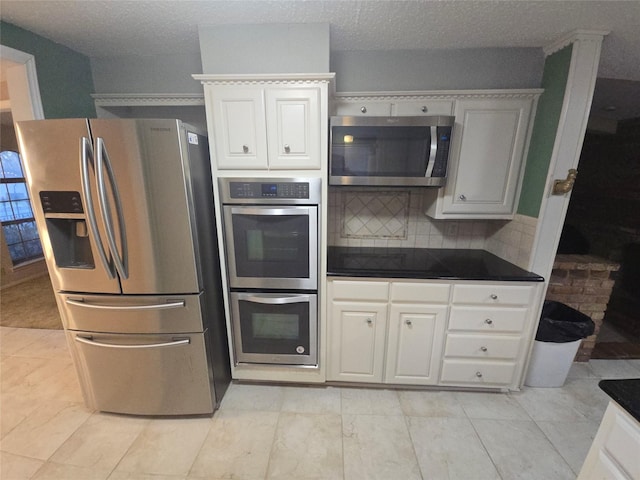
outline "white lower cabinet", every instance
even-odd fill
[[[404,385],[435,385],[483,388],[518,389],[521,384],[534,324],[532,317],[537,289],[535,284],[478,282],[367,280],[349,280],[329,280],[328,357],[327,380]]]
[[[640,423],[615,402],[611,401],[608,406],[596,435],[578,477],[578,480],[613,479],[640,480],[640,461],[639,457],[640,447]]]
[[[334,381],[428,385],[437,383],[438,379],[444,329],[448,309],[449,285],[405,282],[347,281],[330,281],[329,292],[331,307],[329,321],[328,367],[327,380]],[[426,297],[434,302],[443,301],[443,305],[424,303]]]

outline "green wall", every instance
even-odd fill
[[[96,113],[93,100],[90,95],[94,91],[94,87],[89,58],[59,44],[9,23],[0,22],[0,44],[31,54],[35,57],[36,69],[45,118],[95,117]]]
[[[546,58],[541,87],[545,89],[539,100],[528,153],[523,182],[518,208],[518,213],[527,216],[538,217],[543,196],[549,167],[554,145],[565,93],[572,53],[573,46],[570,45]]]

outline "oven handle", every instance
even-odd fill
[[[238,293],[237,296],[238,300],[248,301],[256,303],[267,304],[284,304],[303,303],[307,303],[311,301],[311,297],[307,295],[283,296],[279,295],[273,296],[264,296],[246,293]]]
[[[231,207],[231,213],[234,214],[252,215],[277,216],[310,214],[310,208],[308,207],[273,208],[247,207]]]

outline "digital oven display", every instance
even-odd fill
[[[278,192],[277,191],[277,184],[265,184],[263,183],[261,187],[262,191],[262,196],[265,197],[276,197]]]

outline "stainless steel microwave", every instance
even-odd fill
[[[445,184],[449,157],[449,150],[454,120],[454,116],[364,117],[335,116],[330,118],[330,142],[329,181],[330,185],[391,186],[441,186]]]

